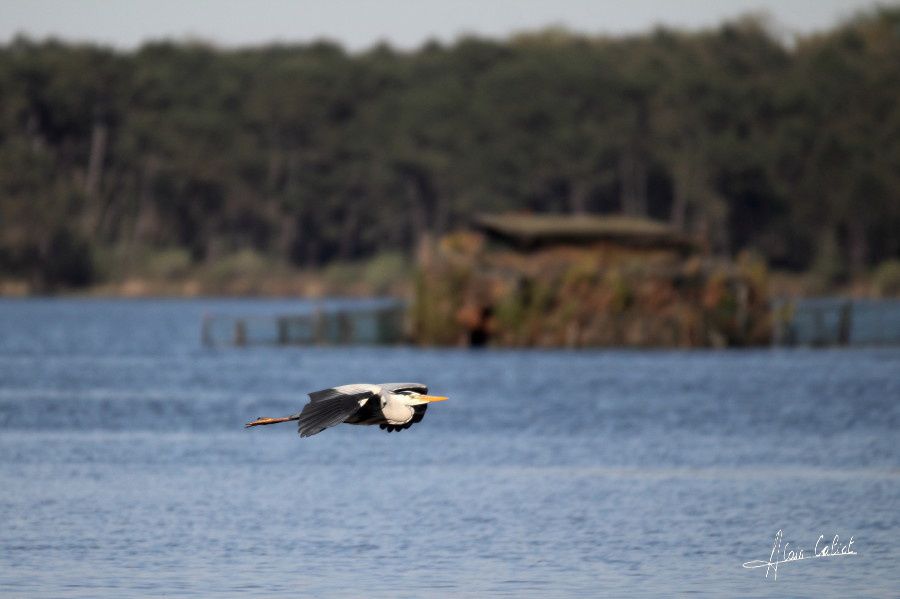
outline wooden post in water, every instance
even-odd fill
[[[813,346],[822,346],[827,344],[827,333],[825,330],[823,315],[823,309],[821,306],[817,306],[810,309],[812,313],[813,331],[811,336],[810,343]]]
[[[840,306],[838,338],[838,344],[844,346],[849,345],[852,326],[852,301],[848,300]]]
[[[234,335],[234,344],[237,346],[242,346],[246,345],[247,340],[246,333],[246,322],[242,319],[239,318],[235,320]]]
[[[285,345],[289,343],[288,332],[288,319],[285,317],[277,317],[278,340],[278,344]]]
[[[313,314],[312,333],[312,343],[317,344],[323,344],[325,341],[326,326],[325,319],[321,310],[317,308]]]
[[[779,300],[773,300],[770,304],[770,312],[772,316],[773,329],[772,343],[775,347],[785,345],[786,341],[786,329],[787,325],[786,321],[785,308],[786,303]]]
[[[201,341],[203,345],[207,347],[212,347],[213,343],[211,335],[211,317],[208,313],[204,313],[202,322],[201,331]]]
[[[350,312],[342,310],[336,314],[337,322],[337,343],[345,345],[353,343],[353,327],[352,318]]]

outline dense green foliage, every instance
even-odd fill
[[[778,267],[819,270],[836,281],[900,253],[900,9],[885,9],[859,17],[832,31],[785,44],[756,19],[745,19],[703,32],[658,31],[630,38],[588,38],[553,29],[502,41],[463,39],[449,47],[433,44],[405,54],[383,46],[355,56],[330,43],[226,50],[191,44],[154,43],[128,53],[95,46],[18,39],[0,48],[0,275],[28,280],[37,289],[82,285],[126,271],[137,258],[155,252],[177,258],[176,269],[249,250],[303,267],[413,248],[423,230],[438,234],[464,222],[473,211],[508,210],[614,212],[657,217],[708,240],[711,251],[732,254],[744,248],[756,250]]]

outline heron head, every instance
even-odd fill
[[[410,391],[403,391],[392,394],[402,403],[409,406],[420,405],[435,402],[447,400],[449,397],[441,396],[432,396]]]

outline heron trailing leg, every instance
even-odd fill
[[[299,419],[299,415],[293,415],[293,416],[274,418],[261,417],[254,421],[245,424],[245,428],[262,425],[266,425],[278,423],[291,421],[295,421]]]

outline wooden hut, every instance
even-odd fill
[[[660,249],[688,253],[694,249],[693,242],[665,224],[651,219],[617,215],[604,217],[583,215],[542,215],[513,213],[497,215],[479,215],[473,219],[473,228],[482,231],[490,238],[524,251],[564,246],[578,246],[601,245],[616,246],[636,251]]]
[[[764,342],[768,337],[764,266],[750,259],[737,263],[703,256],[699,244],[659,221],[623,216],[591,216],[505,214],[475,216],[469,229],[448,235],[421,252],[413,317],[416,340],[425,344],[520,346],[685,346],[740,345]]]

